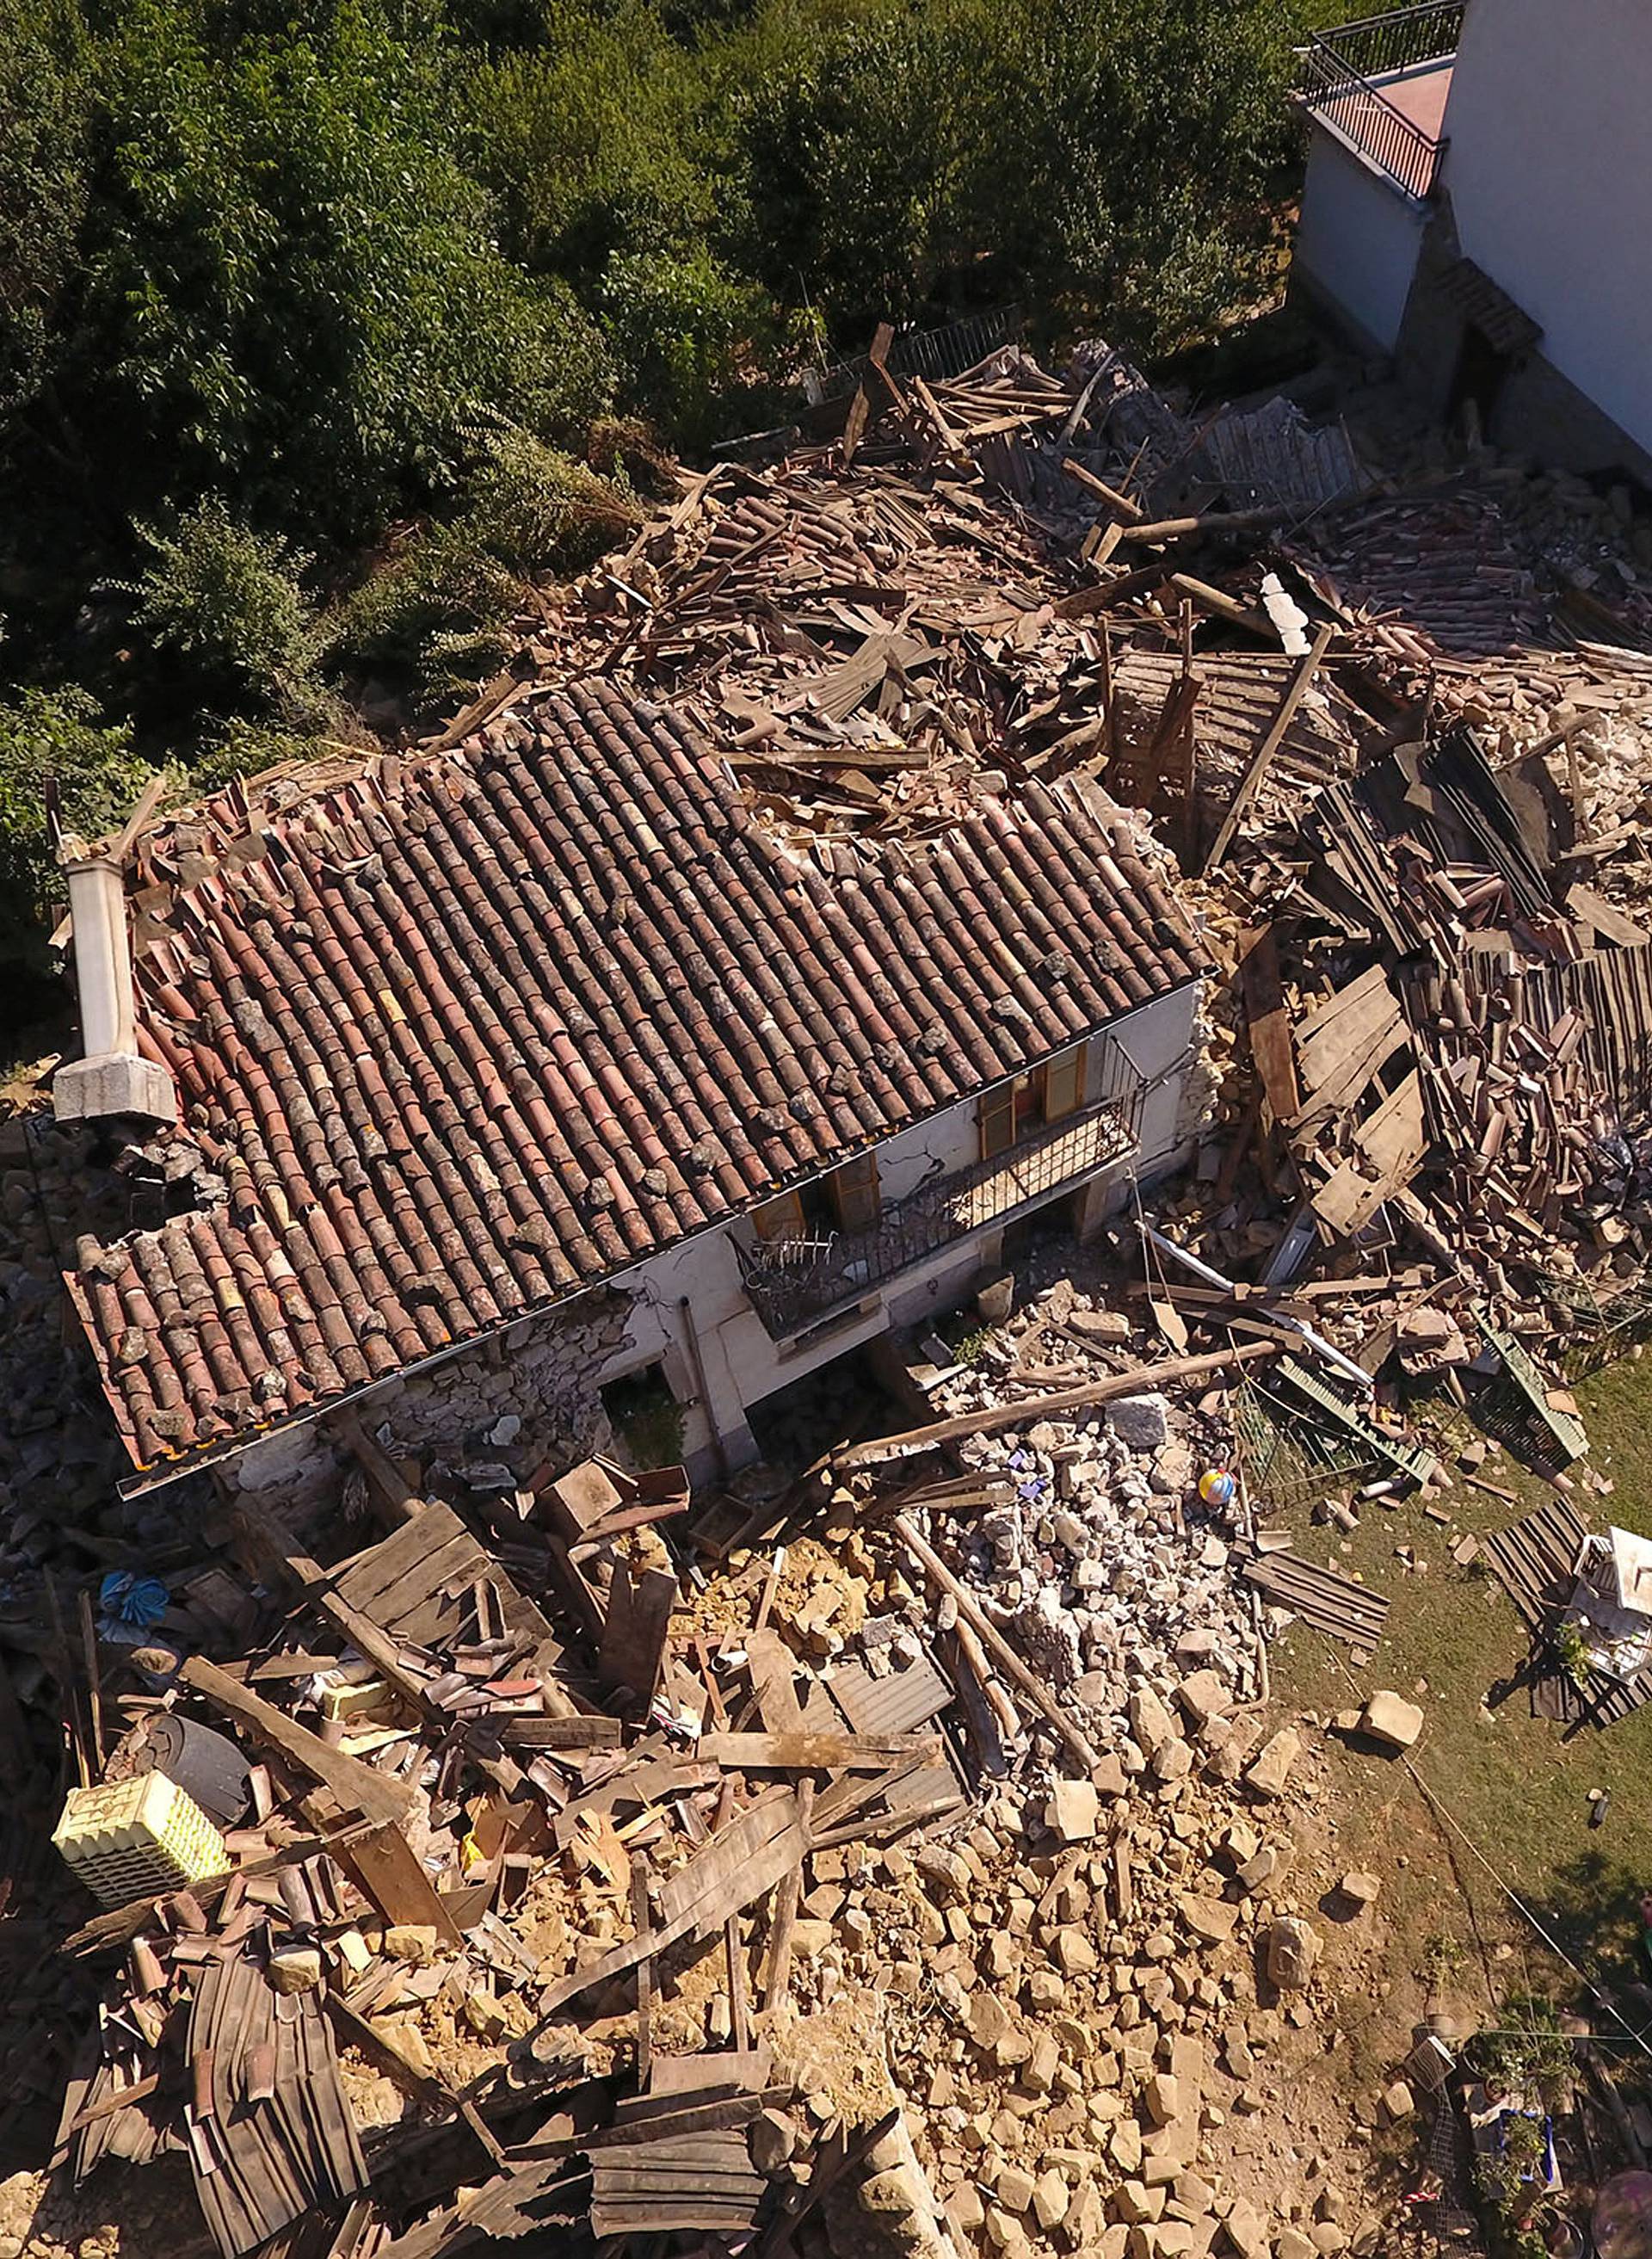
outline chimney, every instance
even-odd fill
[[[138,1054],[132,978],[122,861],[111,857],[96,857],[67,866],[84,1058],[60,1066],[53,1084],[53,1111],[59,1122],[132,1115],[167,1124],[177,1118],[176,1094],[166,1068]]]

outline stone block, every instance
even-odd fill
[[[1321,1949],[1319,1936],[1308,1923],[1294,1917],[1283,1917],[1272,1923],[1267,1934],[1265,1965],[1269,1981],[1282,1992],[1306,1988]]]
[[[1097,1833],[1100,1803],[1097,1787],[1088,1779],[1057,1778],[1053,1784],[1045,1809],[1045,1822],[1065,1844],[1090,1841]]]
[[[1360,1716],[1359,1730],[1396,1753],[1410,1749],[1421,1736],[1425,1717],[1421,1707],[1391,1691],[1384,1690],[1371,1693]]]
[[[1167,1400],[1160,1393],[1147,1393],[1114,1400],[1107,1407],[1108,1424],[1113,1434],[1130,1450],[1144,1452],[1158,1450],[1168,1437]]]
[[[1182,1919],[1193,1934],[1208,1944],[1224,1943],[1231,1937],[1238,1915],[1237,1906],[1225,1900],[1190,1892],[1182,1894],[1179,1903]]]
[[[1301,1751],[1301,1740],[1293,1729],[1285,1727],[1270,1737],[1244,1771],[1243,1779],[1254,1792],[1271,1799],[1283,1794],[1289,1774]]]

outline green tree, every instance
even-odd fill
[[[696,59],[671,39],[650,0],[576,0],[557,11],[544,43],[467,71],[461,94],[468,160],[496,199],[509,249],[531,272],[556,274],[580,290],[597,283],[614,258],[638,253],[662,254],[703,242],[715,215],[716,187],[698,159],[705,96]]]
[[[156,772],[134,749],[128,725],[107,723],[89,693],[72,687],[58,690],[25,689],[0,702],[0,963],[24,963],[41,970],[46,960],[46,935],[65,894],[49,838],[46,812],[48,786],[55,785],[63,825],[87,837],[96,837],[119,823]]]
[[[74,0],[0,0],[0,413],[15,413],[32,397],[50,365],[52,341],[75,277],[78,239],[89,198],[92,97],[87,36]]]
[[[501,412],[538,430],[574,424],[604,403],[608,378],[599,339],[565,289],[524,276],[492,240],[487,200],[451,153],[443,57],[433,38],[398,37],[393,5],[338,0],[289,29],[215,44],[209,0],[135,0],[103,46],[110,136],[107,189],[91,217],[78,421],[100,436],[123,491],[147,467],[161,491],[133,497],[141,512],[223,490],[243,516],[325,545],[372,536],[393,511],[450,488],[481,424]]]

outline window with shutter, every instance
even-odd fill
[[[880,1212],[880,1194],[878,1164],[875,1151],[868,1151],[834,1172],[828,1183],[838,1225],[845,1231],[857,1231],[872,1228],[877,1222]]]
[[[1086,1052],[1086,1046],[1081,1044],[1050,1061],[1043,1070],[1043,1112],[1045,1122],[1053,1122],[1078,1110],[1084,1099]]]
[[[1009,1151],[1015,1141],[1015,1092],[1014,1084],[1007,1084],[995,1090],[982,1094],[978,1105],[980,1156],[986,1160]]]

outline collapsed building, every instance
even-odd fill
[[[1506,1383],[1553,1463],[1587,1476],[1556,1333],[1626,1334],[1645,1312],[1643,834],[1630,733],[1650,707],[1633,569],[1558,594],[1523,561],[1494,488],[1383,494],[1345,432],[1276,401],[1193,421],[1101,346],[1051,376],[1012,347],[947,382],[899,374],[879,342],[833,437],[767,469],[720,466],[536,622],[520,661],[425,746],[274,773],[100,844],[65,842],[87,1058],[57,1069],[55,1108],[81,1163],[112,1158],[126,1210],[60,1253],[162,1593],[125,1544],[74,1641],[0,1613],[80,1771],[57,1840],[107,1902],[65,1941],[100,1989],[58,2122],[61,2163],[182,2157],[218,2249],[417,2259],[546,2230],[605,2249],[1050,2249],[1150,2259],[1391,2248],[1381,2210],[1289,2183],[1258,2127],[1316,2049],[1321,1883],[1292,1864],[1317,1754],[1268,1713],[1264,1634],[1300,1619],[1372,1667],[1388,1602],[1261,1522],[1278,1436],[1300,1438],[1345,1523],[1358,1481],[1442,1504],[1462,1448],[1413,1383]],[[873,1343],[918,1426],[855,1378],[826,1454],[762,1452],[768,1406]],[[1338,1729],[1406,1751],[1424,1713],[1378,1685]],[[155,1773],[185,1787],[206,1832],[146,1801]],[[1528,1547],[1508,1587],[1539,1618]]]

